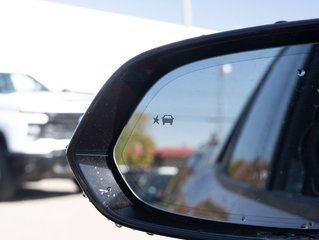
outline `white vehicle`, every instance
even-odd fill
[[[15,193],[17,188],[22,182],[39,180],[45,178],[59,177],[64,178],[74,178],[67,163],[65,155],[65,150],[74,131],[77,125],[92,99],[93,95],[85,93],[63,92],[53,92],[31,77],[23,74],[0,73],[0,200],[5,200],[11,198]]]

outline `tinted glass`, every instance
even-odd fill
[[[288,118],[289,104],[293,101],[294,93],[305,76],[298,75],[298,70],[302,71],[301,66],[305,65],[308,55],[299,55],[294,56],[295,51],[310,51],[308,46],[301,46],[297,47],[284,49],[281,55],[288,55],[292,57],[280,57],[274,60],[265,77],[262,88],[258,91],[250,109],[250,113],[246,117],[245,122],[240,130],[240,135],[237,140],[237,143],[232,154],[228,167],[228,171],[231,176],[243,182],[245,182],[260,188],[266,188],[267,180],[271,180],[271,170],[272,158],[276,149],[277,142],[279,141],[281,130]]]

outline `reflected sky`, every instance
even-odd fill
[[[158,148],[165,147],[179,147],[184,146],[195,148],[209,140],[212,135],[217,134],[221,138],[228,132],[253,91],[261,80],[272,61],[279,51],[279,49],[273,49],[269,50],[254,51],[241,54],[235,54],[214,58],[204,60],[183,66],[169,73],[160,79],[147,94],[137,108],[136,111],[144,114],[153,119],[158,117],[159,121],[152,121],[152,125],[148,129],[149,133],[155,141]],[[174,118],[172,125],[164,123],[162,117],[165,115],[170,115]]]

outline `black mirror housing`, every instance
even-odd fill
[[[137,197],[128,186],[118,168],[114,159],[114,148],[123,129],[141,100],[153,85],[165,74],[181,66],[207,58],[261,49],[319,42],[319,20],[309,20],[287,23],[281,23],[209,35],[179,42],[164,46],[144,53],[134,58],[126,63],[116,71],[99,92],[82,119],[67,149],[68,160],[77,180],[85,194],[94,205],[104,216],[118,224],[150,233],[189,239],[228,239],[267,238],[304,238],[308,237],[319,238],[319,233],[317,229],[292,229],[257,226],[252,226],[213,221],[185,216],[161,210],[147,205]]]

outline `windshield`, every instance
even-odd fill
[[[24,92],[31,92],[48,91],[48,89],[43,85],[31,77],[27,75],[21,74],[0,74],[0,93]]]

